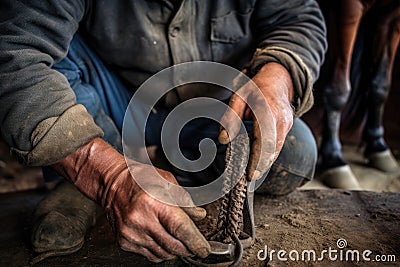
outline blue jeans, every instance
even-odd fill
[[[103,129],[105,140],[121,152],[121,130],[125,112],[132,95],[116,75],[111,72],[97,56],[84,42],[80,36],[76,35],[72,41],[66,57],[52,68],[65,75],[76,95],[77,102],[85,106],[94,119],[97,125]],[[262,187],[269,189],[269,182],[280,180],[278,184],[282,187],[287,187],[287,183],[294,181],[299,185],[313,178],[317,156],[317,150],[315,141],[311,132],[304,122],[299,119],[295,119],[294,124],[286,140],[282,151],[276,162],[272,166]],[[196,173],[186,173],[170,165],[168,169],[176,176],[179,183],[186,186],[204,184],[219,176],[225,165],[225,154],[226,146],[218,144],[217,138],[219,131],[219,123],[206,119],[198,119],[189,123],[182,130],[180,137],[180,143],[183,155],[189,158],[197,158],[199,141],[207,137],[215,141],[217,145],[217,155],[213,163],[203,171]],[[160,145],[160,136],[162,124],[169,112],[167,109],[158,107],[157,113],[151,113],[146,126],[145,140],[147,145]],[[50,175],[46,169],[45,177],[54,176],[54,172]],[[251,123],[245,123],[251,128]],[[276,184],[270,188],[275,189]]]

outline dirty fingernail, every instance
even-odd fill
[[[200,216],[204,218],[205,216],[206,218],[207,213],[205,209],[200,207],[196,207],[196,210],[199,215]]]
[[[210,249],[206,247],[202,247],[204,248],[200,248],[198,251],[198,256],[202,258],[206,258],[210,253]]]
[[[202,208],[196,207],[190,211],[193,211],[191,212],[191,216],[190,216],[193,221],[199,221],[205,218],[207,214],[206,215],[206,210]]]
[[[227,130],[222,130],[219,135],[218,139],[221,144],[228,144],[230,142],[229,137],[226,131]]]
[[[255,170],[252,177],[252,180],[256,180],[260,178],[261,178],[261,172],[257,170]]]

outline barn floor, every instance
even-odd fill
[[[400,260],[400,192],[400,177],[400,173],[384,174],[364,166],[354,147],[345,147],[346,157],[351,161],[354,172],[360,179],[361,184],[367,191],[326,190],[320,182],[316,181],[286,197],[273,198],[257,195],[255,200],[256,242],[254,246],[245,251],[242,266],[399,266]],[[0,266],[27,266],[33,254],[29,246],[29,217],[36,203],[49,192],[43,186],[41,189],[31,190],[15,193],[0,194],[0,262]],[[118,248],[105,218],[101,218],[88,237],[83,249],[71,255],[46,259],[36,266],[133,266],[157,266],[134,254],[125,252]],[[269,254],[273,250],[285,250],[288,254],[280,256],[288,258],[287,262],[278,260],[276,251],[268,261],[263,259],[266,246]],[[31,170],[32,181],[22,188],[32,188],[35,183],[41,185],[36,172]],[[157,265],[160,266],[185,266],[178,260]],[[333,250],[330,258],[326,252],[322,261],[317,261],[323,250],[328,250]],[[360,262],[353,261],[351,251],[359,251]],[[372,261],[364,261],[361,254],[366,250],[370,250],[371,254],[367,255]],[[316,261],[307,258],[310,249],[316,252]],[[385,263],[374,261],[380,259],[393,260],[393,254],[397,262],[389,262]],[[299,254],[299,262],[292,261],[288,256],[296,257],[296,250]],[[348,245],[341,249],[337,248],[346,241]],[[302,252],[308,250],[304,255],[306,260],[302,261]],[[20,169],[18,173],[27,173]],[[346,254],[350,261],[346,261]],[[395,151],[396,157],[400,155]],[[257,253],[261,258],[257,259]]]

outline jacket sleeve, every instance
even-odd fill
[[[281,64],[288,70],[291,75],[295,91],[295,98],[293,102],[295,110],[295,116],[299,117],[312,107],[313,103],[313,98],[312,87],[319,74],[319,70],[324,58],[327,47],[326,38],[326,29],[324,20],[318,5],[315,0],[259,0],[253,12],[252,22],[252,26],[254,34],[257,39],[258,47],[248,67],[249,73],[253,75],[265,64],[271,62],[276,62]]]
[[[85,0],[68,1],[28,0],[2,0],[0,5],[0,127],[2,136],[10,146],[12,151],[26,164],[39,166],[51,164],[61,159],[95,137],[103,135],[101,129],[96,126],[92,118],[86,111],[84,107],[76,104],[75,95],[64,76],[51,69],[52,65],[65,57],[70,42],[85,11]]]

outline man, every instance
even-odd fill
[[[121,1],[101,0],[51,1],[9,0],[1,2],[0,84],[1,132],[13,152],[27,165],[52,167],[43,169],[47,178],[56,177],[53,168],[76,186],[63,183],[38,206],[32,239],[34,250],[45,255],[75,251],[82,246],[84,234],[94,219],[95,207],[86,197],[95,201],[103,207],[123,249],[141,254],[154,262],[190,255],[205,257],[210,253],[210,247],[192,221],[203,218],[206,212],[200,208],[181,208],[160,202],[145,193],[132,178],[149,176],[151,166],[137,162],[128,170],[124,158],[120,153],[123,115],[133,93],[147,78],[165,68],[179,63],[202,60],[220,62],[246,72],[254,80],[264,99],[255,99],[256,92],[245,86],[239,89],[244,99],[214,90],[206,94],[228,103],[243,120],[252,122],[253,142],[247,175],[252,179],[258,179],[271,170],[260,190],[266,193],[278,195],[286,194],[313,177],[316,158],[316,146],[308,128],[298,118],[313,104],[312,83],[316,79],[326,46],[323,20],[317,4],[313,0],[205,1],[187,0]],[[178,88],[165,96],[149,119],[149,130],[146,134],[146,144],[158,145],[160,126],[170,110],[183,101],[203,94],[202,90]],[[225,128],[219,134],[219,125],[201,121],[190,126],[182,136],[182,149],[197,151],[197,144],[190,144],[190,140],[194,135],[211,137],[222,150],[230,139]],[[158,173],[170,182],[188,184],[204,177],[204,173],[185,173],[170,167],[170,171],[157,169]],[[246,102],[258,103],[256,108],[266,113],[255,121]],[[221,120],[231,127],[233,112],[227,112]],[[273,129],[267,128],[268,122],[273,122]],[[168,194],[163,188],[157,188],[163,193]],[[261,132],[271,133],[261,137]]]

